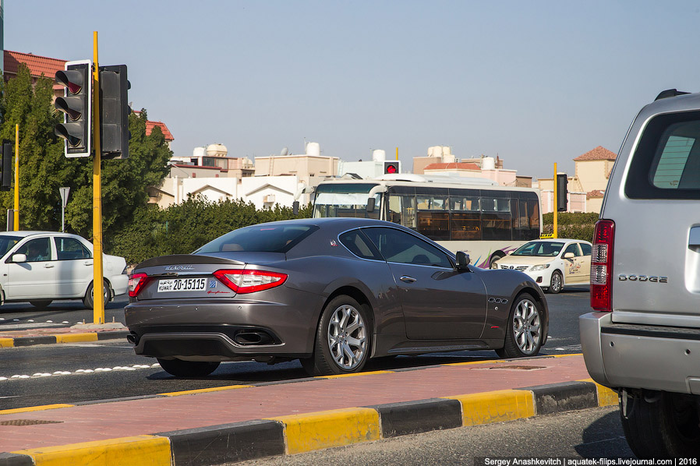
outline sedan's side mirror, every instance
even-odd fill
[[[470,259],[469,255],[462,251],[457,251],[456,256],[456,269],[459,271],[465,271],[469,270]]]
[[[11,261],[15,263],[22,263],[27,261],[27,257],[25,254],[17,253],[19,254],[15,254],[11,257]]]

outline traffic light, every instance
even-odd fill
[[[2,143],[2,155],[0,181],[0,191],[9,191],[11,187],[12,181],[12,166],[13,150],[12,143],[6,140]]]
[[[100,141],[102,158],[109,159],[117,158],[122,159],[128,158],[129,133],[129,126],[128,119],[130,111],[128,103],[128,91],[130,84],[127,78],[127,65],[111,65],[100,67],[100,98]]]
[[[567,174],[557,174],[557,180],[556,178],[557,188],[557,210],[565,212],[568,210],[568,179]]]
[[[65,63],[65,70],[56,72],[55,77],[57,82],[65,87],[63,97],[56,98],[55,108],[64,113],[64,122],[55,126],[55,134],[65,140],[65,157],[89,157],[91,150],[92,111],[92,78],[91,74],[92,64],[91,60],[80,60]]]
[[[384,168],[383,173],[386,174],[399,174],[400,172],[400,161],[384,161]]]

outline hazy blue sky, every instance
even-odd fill
[[[146,108],[150,119],[165,122],[175,137],[172,147],[176,155],[190,155],[194,147],[215,143],[227,145],[230,155],[251,157],[278,154],[284,146],[294,153],[302,153],[304,140],[319,142],[323,153],[349,161],[370,159],[372,149],[384,149],[392,158],[397,146],[404,166],[410,170],[413,156],[426,155],[428,146],[447,144],[458,158],[485,155],[502,157],[505,167],[536,178],[551,177],[553,163],[573,175],[574,158],[600,145],[616,153],[633,116],[665,88],[700,92],[700,1],[524,1],[291,1],[188,1],[4,0],[5,49],[69,60],[92,58],[93,31],[99,31],[99,64],[127,64],[134,109]],[[71,33],[64,32],[59,25],[68,21],[68,12],[76,15]]]

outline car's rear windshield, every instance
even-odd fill
[[[515,256],[527,256],[550,257],[557,256],[565,243],[555,242],[532,241],[525,244],[511,254]]]
[[[201,254],[236,251],[249,252],[271,252],[286,253],[319,227],[311,225],[267,225],[263,224],[237,229],[206,244],[194,252],[194,254]]]

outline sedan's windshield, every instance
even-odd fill
[[[238,251],[253,252],[274,252],[285,253],[318,228],[310,225],[284,225],[262,224],[235,230],[216,239],[196,250],[193,254],[204,254],[218,252]]]
[[[22,239],[21,237],[13,236],[0,236],[0,257],[4,256],[8,251]]]
[[[553,257],[558,255],[564,245],[562,242],[540,241],[532,241],[525,244],[512,253],[513,256],[528,256],[549,257]]]

